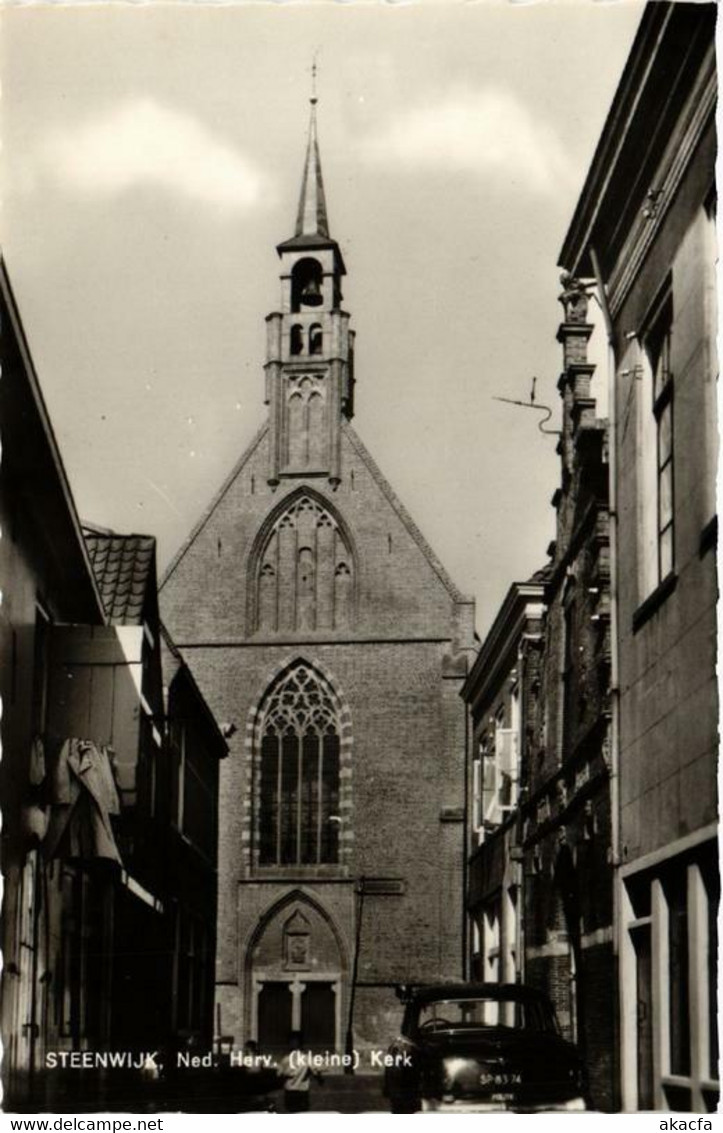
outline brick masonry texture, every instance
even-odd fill
[[[358,912],[354,883],[361,876],[402,880],[401,895],[370,895],[364,898],[355,1011],[355,1037],[358,1045],[386,1044],[399,1025],[400,1005],[393,992],[394,983],[461,978],[462,966],[463,824],[439,819],[443,808],[462,810],[464,802],[465,716],[459,692],[472,646],[473,604],[456,589],[349,426],[342,429],[342,481],[333,492],[325,479],[290,477],[272,490],[266,480],[268,466],[266,433],[256,439],[191,539],[172,565],[161,590],[162,612],[217,719],[235,723],[237,730],[221,772],[217,981],[223,1029],[241,1041],[250,1033],[254,933],[292,893],[321,907],[339,941],[343,1025],[337,1042],[343,1043]],[[350,728],[350,804],[341,816],[342,863],[335,867],[259,867],[253,856],[253,737],[257,710],[273,676],[300,658],[324,674],[344,704]],[[303,632],[255,630],[249,612],[257,536],[284,498],[302,488],[313,492],[344,525],[352,544],[356,573],[356,605],[350,626]]]
[[[589,1070],[591,1094],[596,1107],[611,1109],[616,1103],[614,962],[611,948],[613,903],[610,855],[609,726],[610,703],[609,576],[606,422],[595,419],[595,403],[589,396],[590,367],[586,360],[586,344],[593,327],[583,322],[576,326],[566,319],[558,331],[566,367],[559,384],[563,407],[560,490],[556,493],[557,537],[548,571],[542,664],[541,705],[532,734],[534,747],[524,768],[530,801],[523,806],[525,830],[525,913],[526,979],[547,991],[555,1004],[564,1032],[579,1043]],[[587,300],[577,296],[576,305],[581,319],[587,311]],[[566,311],[575,292],[561,296]]]

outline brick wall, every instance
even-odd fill
[[[266,438],[258,438],[170,573],[160,593],[163,613],[217,719],[237,725],[220,783],[218,978],[224,1030],[243,1040],[250,1027],[249,973],[256,960],[250,943],[261,918],[296,890],[323,909],[338,937],[343,984],[343,1015],[348,1009],[350,969],[357,927],[356,880],[363,876],[396,879],[401,893],[365,896],[358,970],[360,985],[354,1021],[362,1042],[384,1046],[397,1024],[399,1011],[392,984],[461,978],[465,714],[459,693],[472,644],[473,605],[460,595],[354,434],[344,429],[341,484],[333,493],[320,480],[307,485],[343,523],[353,549],[357,573],[356,606],[351,626],[302,633],[255,631],[247,619],[249,586],[253,584],[253,549],[260,529],[286,493],[305,487],[306,481],[284,482],[273,492],[266,482]],[[349,757],[345,771],[348,798],[342,815],[341,840],[345,850],[340,866],[261,867],[253,863],[253,806],[254,715],[273,676],[300,658],[318,670],[344,704]]]

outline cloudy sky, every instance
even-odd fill
[[[2,11],[1,239],[27,335],[82,518],[116,529],[156,534],[163,568],[263,420],[264,316],[279,305],[276,244],[292,235],[304,156],[312,58],[318,58],[319,134],[332,235],[340,242],[348,268],[344,299],[357,333],[357,430],[461,588],[477,597],[479,630],[486,631],[509,584],[541,566],[554,529],[550,497],[559,479],[554,439],[538,433],[535,413],[494,401],[495,395],[526,400],[535,374],[538,400],[557,406],[558,253],[640,18],[643,5],[632,1],[570,0],[538,4],[442,3],[165,4],[7,7]]]

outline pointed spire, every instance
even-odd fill
[[[318,235],[329,238],[328,220],[317,137],[316,120],[316,106],[318,101],[316,93],[316,62],[312,69],[312,92],[308,143],[295,231],[295,236]]]

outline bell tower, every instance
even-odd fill
[[[276,247],[281,261],[281,310],[267,316],[266,403],[269,407],[269,484],[277,484],[283,479],[323,477],[335,486],[341,479],[341,417],[353,417],[353,333],[349,328],[349,316],[342,308],[341,282],[346,270],[338,243],[330,237],[316,126],[316,94],[311,97],[309,135],[294,236]]]

